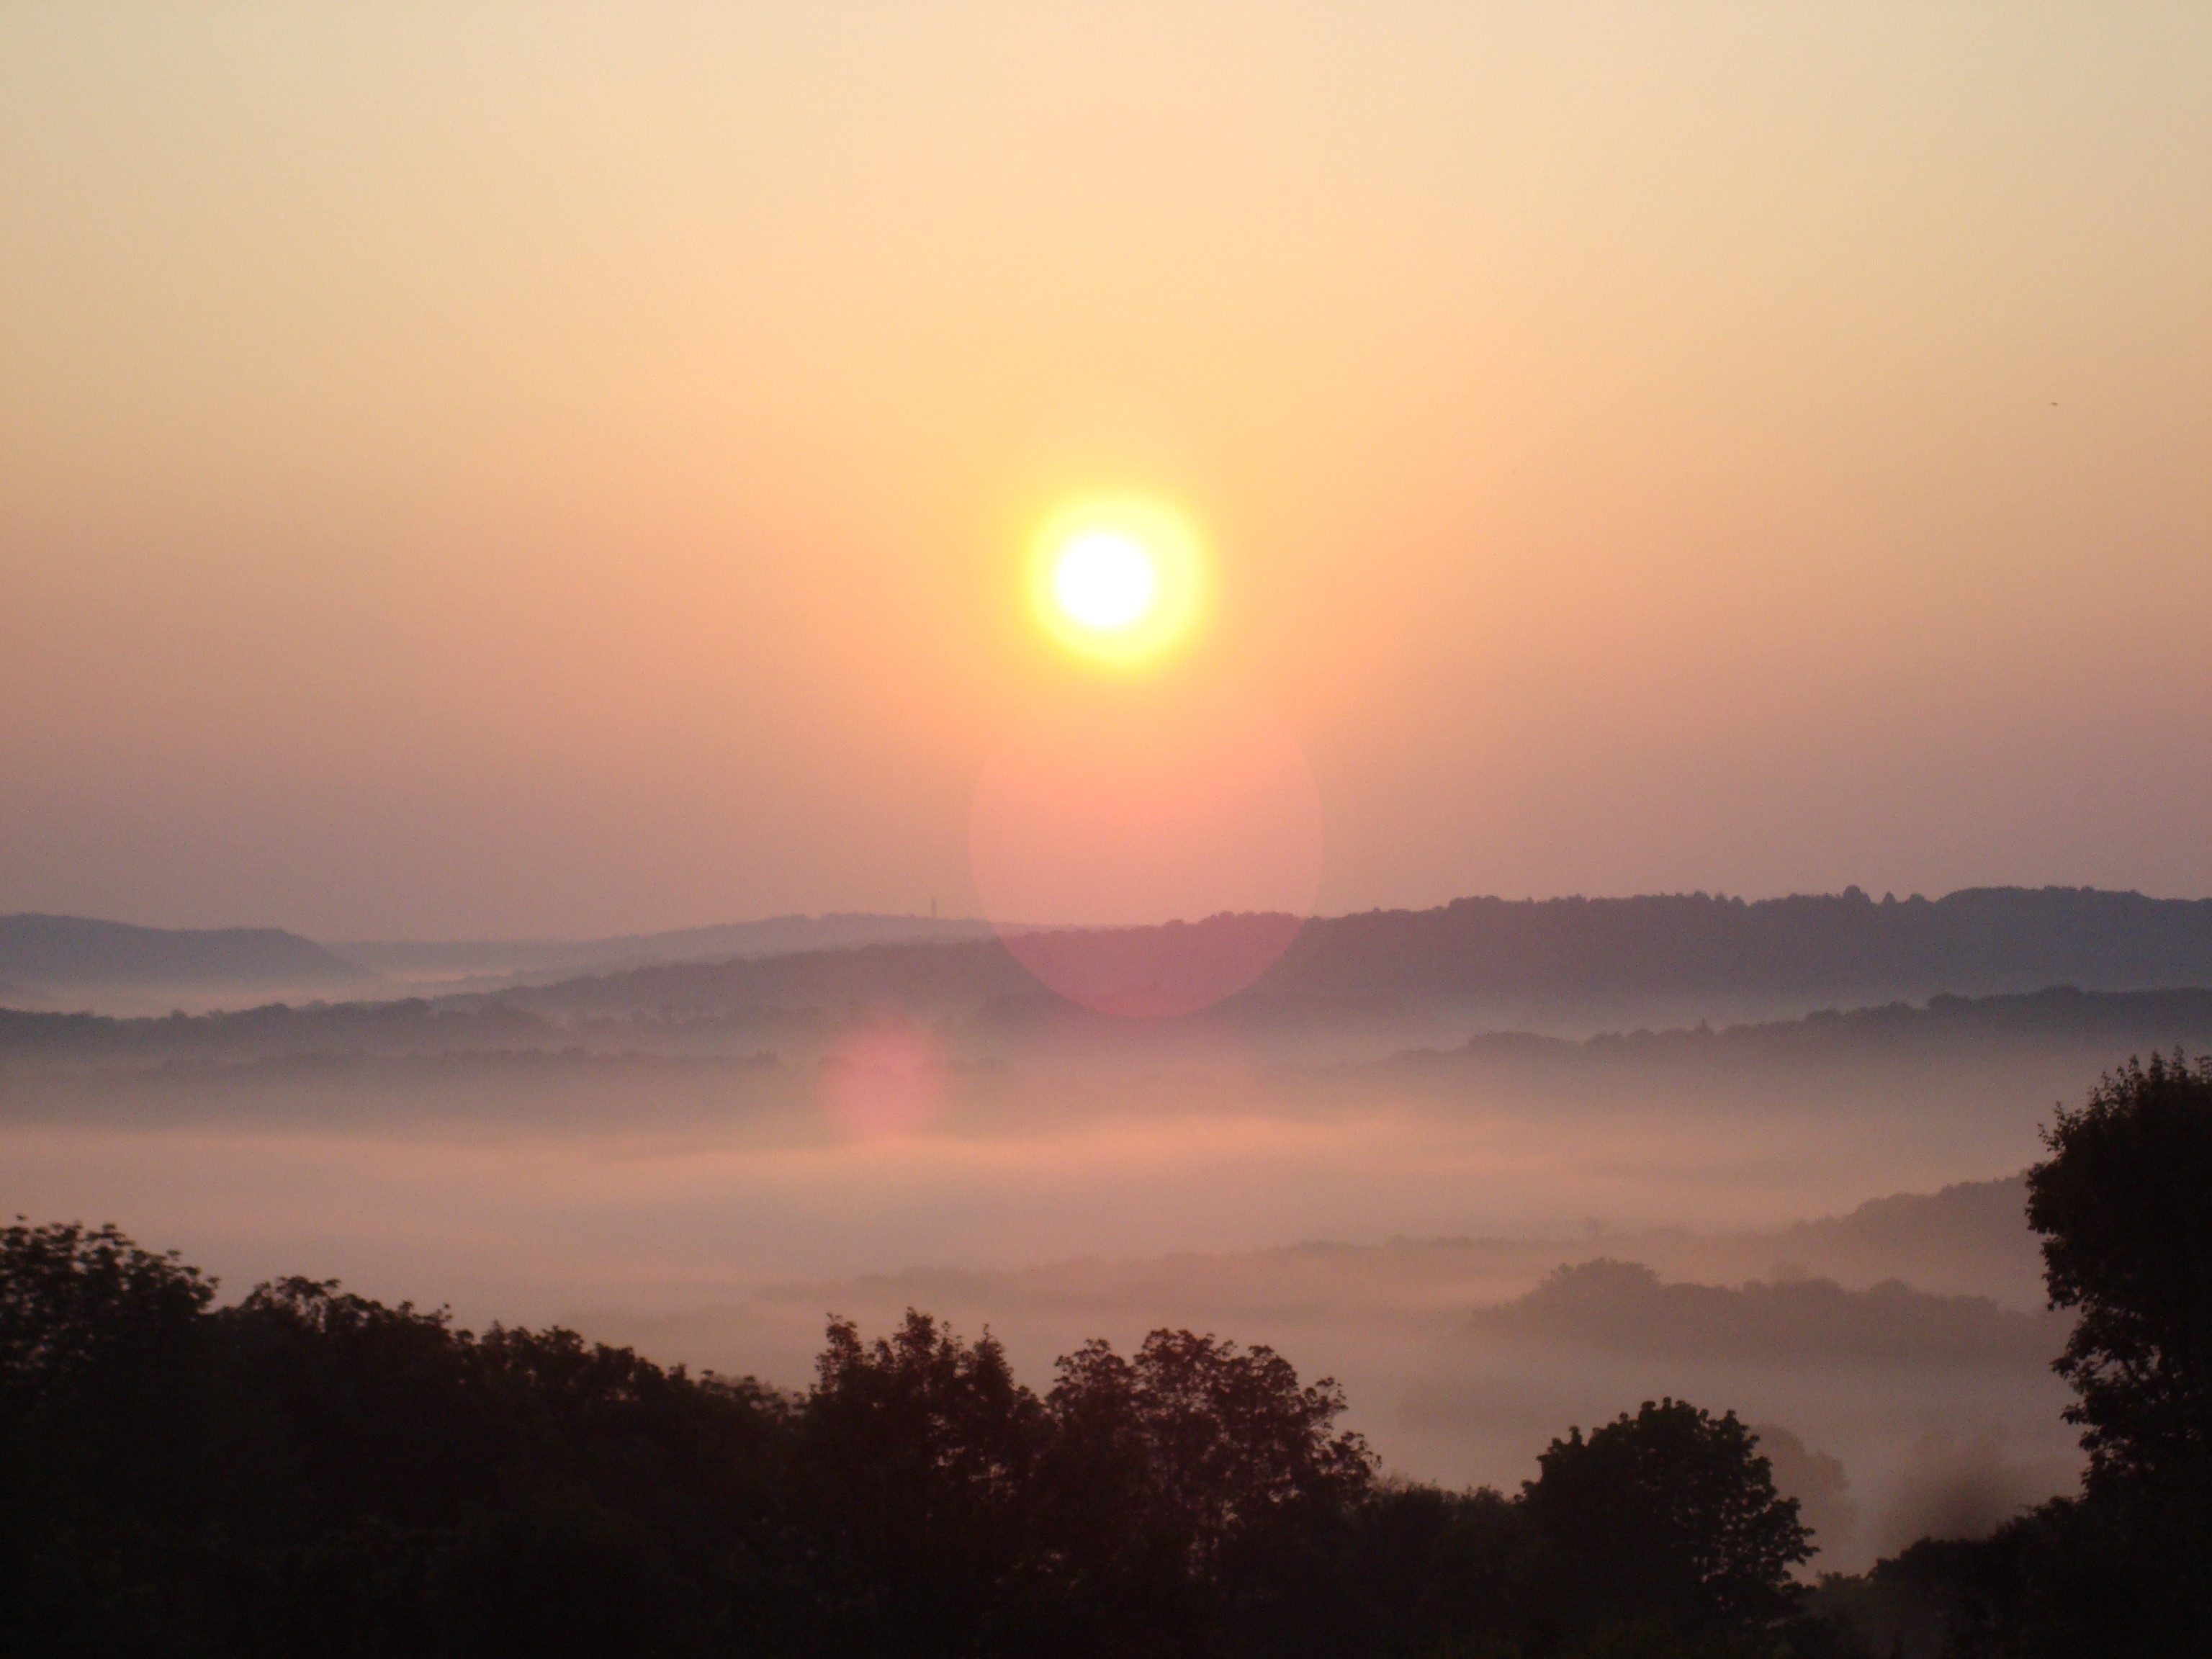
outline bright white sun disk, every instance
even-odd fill
[[[1125,536],[1102,531],[1079,535],[1063,549],[1054,564],[1052,586],[1055,599],[1066,616],[1085,628],[1104,631],[1126,629],[1143,617],[1155,599],[1158,580],[1154,563],[1144,549]]]

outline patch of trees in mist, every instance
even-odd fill
[[[2212,1073],[2176,1060],[2129,1066],[2055,1123],[2028,1189],[2053,1301],[2077,1318],[2062,1359],[2091,1462],[2080,1498],[2048,1503],[1978,1541],[1923,1540],[1861,1577],[1796,1583],[1811,1540],[1741,1423],[1671,1399],[1553,1441],[1516,1496],[1381,1480],[1331,1383],[1304,1384],[1281,1356],[1182,1331],[1158,1331],[1131,1357],[1096,1341],[1064,1358],[1042,1395],[1020,1386],[993,1340],[965,1343],[921,1313],[872,1344],[837,1321],[805,1395],[669,1369],[562,1331],[457,1331],[447,1319],[295,1278],[217,1310],[204,1277],[107,1229],[14,1226],[0,1246],[0,1626],[21,1655],[569,1654],[1419,1656],[2152,1655],[2195,1650],[2212,1612]]]
[[[814,1044],[863,1015],[858,993],[816,987],[818,1000],[724,1013],[665,1008],[566,1018],[496,1000],[460,1006],[418,999],[370,1003],[271,1005],[240,1011],[149,1018],[0,1009],[0,1062],[143,1065],[180,1060],[238,1064],[283,1057],[455,1054],[527,1063],[619,1054],[761,1053],[763,1034],[785,1033]],[[1409,1050],[1383,1062],[1352,1062],[1309,1069],[1317,1080],[1356,1085],[1386,1070],[1395,1085],[1425,1077],[1445,1082],[1472,1067],[1492,1073],[1589,1073],[1685,1065],[1707,1068],[1831,1067],[1876,1058],[1919,1062],[1945,1053],[2058,1045],[2140,1051],[2212,1041],[2212,988],[2099,993],[2056,986],[2036,993],[1971,998],[1940,994],[1921,1007],[1901,1003],[1761,1023],[1603,1034],[1577,1041],[1510,1031],[1478,1036],[1454,1050]],[[1146,1026],[1071,1010],[1067,1018],[1100,1023],[1142,1040]],[[937,1029],[956,1037],[963,1029],[957,1019]]]
[[[2063,1322],[2006,1310],[1987,1296],[1928,1294],[1893,1278],[1856,1291],[1828,1279],[1799,1275],[1734,1286],[1666,1282],[1644,1264],[1603,1257],[1559,1267],[1521,1297],[1479,1310],[1474,1320],[1478,1331],[1632,1353],[1707,1356],[1805,1364],[1869,1358],[1924,1364],[2039,1364],[2048,1359],[2063,1340]]]
[[[2036,992],[1970,997],[1939,993],[1922,1006],[1897,1002],[1847,1011],[1820,1010],[1794,1019],[1602,1033],[1577,1041],[1514,1032],[1481,1033],[1454,1050],[1413,1050],[1393,1061],[1401,1071],[1433,1072],[1474,1064],[1494,1070],[1698,1066],[1710,1067],[1825,1066],[1873,1060],[1924,1060],[1947,1051],[1984,1052],[1997,1048],[2058,1043],[2142,1050],[2212,1038],[2212,989],[2186,988],[2125,992],[2088,991],[2056,985]]]
[[[285,1058],[453,1055],[517,1065],[653,1053],[726,1054],[732,1044],[757,1054],[760,1022],[648,1016],[565,1022],[497,1002],[459,1010],[411,998],[389,1002],[264,1006],[246,1010],[151,1018],[0,1010],[0,1060],[142,1066],[182,1060],[240,1066]],[[837,1017],[832,1010],[776,1010],[775,1022],[812,1033],[827,1029]]]

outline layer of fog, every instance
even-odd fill
[[[40,1218],[110,1219],[221,1274],[230,1294],[282,1273],[335,1277],[369,1295],[450,1307],[465,1323],[563,1322],[662,1358],[802,1384],[832,1311],[881,1328],[911,1304],[1001,1335],[1026,1379],[1048,1383],[1053,1358],[1094,1334],[1130,1345],[1157,1324],[1187,1325],[1278,1347],[1307,1375],[1335,1374],[1389,1467],[1424,1479],[1511,1485],[1550,1437],[1669,1392],[1765,1425],[1826,1517],[1828,1565],[1854,1565],[1930,1527],[1969,1530],[2071,1483],[2075,1466],[2033,1249],[2014,1184],[1853,1212],[1870,1200],[2010,1177],[2039,1154],[2038,1126],[2120,1058],[2107,1044],[2049,1037],[1792,1050],[1695,1037],[1569,1048],[1498,1038],[1466,1050],[1342,1065],[1289,1065],[1225,1036],[1107,1048],[1029,1032],[1001,1047],[863,1016],[792,1052],[368,1054],[26,1063],[0,1069],[0,1208]],[[1555,1268],[1601,1258],[1646,1265],[1667,1285],[1780,1284],[1786,1294],[1695,1304],[1717,1322],[1694,1346],[1656,1340],[1631,1304],[1566,1322],[1477,1316],[1534,1291]],[[1985,1310],[1865,1300],[1889,1279],[1919,1296],[1982,1296]],[[1933,1320],[1967,1334],[1948,1349],[1911,1335]],[[1759,1326],[1775,1306],[1798,1309],[1794,1335]]]

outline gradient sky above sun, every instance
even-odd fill
[[[167,923],[276,922],[327,936],[620,932],[794,910],[971,908],[967,813],[987,757],[1023,712],[1101,672],[1038,612],[1032,559],[1042,526],[1088,501],[1164,503],[1202,544],[1204,592],[1133,683],[1252,698],[1310,758],[1329,829],[1321,908],[1433,903],[1455,895],[2083,883],[2212,893],[2212,12],[2201,5],[969,5],[90,7],[21,0],[0,25],[0,905]]]

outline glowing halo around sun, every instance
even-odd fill
[[[1038,530],[1030,554],[1030,599],[1036,617],[1056,643],[1083,659],[1109,668],[1133,669],[1155,661],[1187,640],[1202,617],[1206,590],[1206,562],[1202,540],[1188,519],[1164,503],[1139,496],[1085,499],[1055,514]]]

